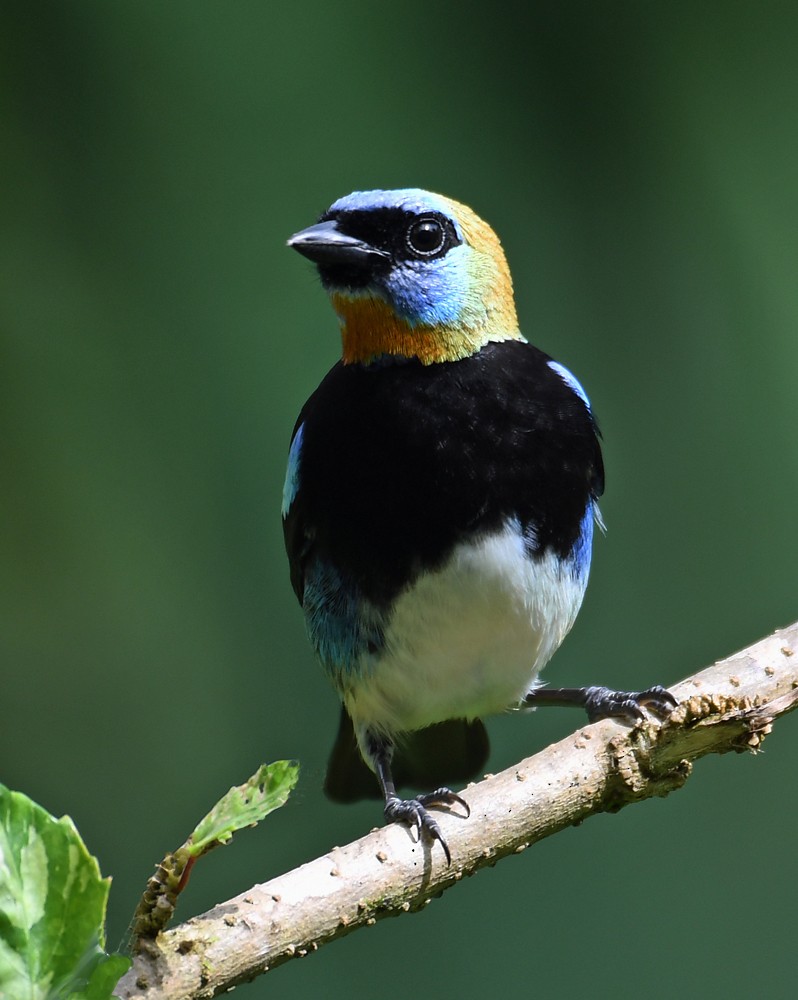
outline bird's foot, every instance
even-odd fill
[[[411,799],[401,799],[394,794],[386,799],[384,814],[387,822],[404,822],[421,837],[423,831],[431,840],[440,842],[446,857],[447,865],[451,864],[450,850],[434,817],[428,812],[427,807],[441,806],[447,808],[455,804],[461,805],[466,810],[466,816],[470,815],[470,808],[464,799],[446,787],[442,787],[431,792],[423,794]]]
[[[645,718],[644,707],[662,719],[668,718],[678,703],[672,694],[662,686],[657,685],[640,692],[622,692],[599,686],[586,688],[585,708],[591,722],[606,718],[621,718],[634,724]]]

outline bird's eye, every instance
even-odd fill
[[[427,257],[435,255],[443,249],[446,239],[446,233],[442,224],[436,218],[423,218],[413,222],[407,232],[407,244],[411,251],[418,256]]]

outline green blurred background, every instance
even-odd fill
[[[798,9],[789,4],[609,2],[473,5],[410,0],[398,7],[357,2],[28,2],[4,5],[0,35],[3,110],[0,305],[2,715],[0,780],[73,819],[113,880],[109,943],[118,945],[151,868],[220,794],[267,760],[293,755],[304,765],[300,791],[282,812],[201,863],[178,911],[183,918],[364,833],[381,819],[376,803],[344,808],[325,802],[320,785],[337,718],[336,699],[314,663],[288,581],[278,515],[286,446],[299,407],[338,355],[337,324],[310,266],[283,244],[337,197],[357,188],[424,186],[472,204],[501,234],[514,273],[522,328],[535,343],[571,367],[587,387],[606,436],[608,537],[597,540],[593,579],[578,625],[546,674],[551,681],[633,687],[674,680],[796,618],[798,231]],[[246,997],[379,996],[399,1000],[419,990],[468,997],[502,989],[510,995],[793,996],[796,897],[792,869],[798,820],[795,798],[798,734],[794,718],[777,727],[762,756],[705,760],[680,794],[587,822],[460,886],[418,916],[377,925],[242,989]],[[494,771],[569,733],[582,719],[557,711],[492,720]]]

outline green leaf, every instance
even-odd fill
[[[200,822],[185,844],[192,857],[198,857],[218,844],[226,844],[235,832],[245,827],[254,825],[270,813],[284,804],[298,780],[299,766],[296,762],[283,760],[264,765],[243,785],[233,786]]]
[[[121,956],[108,956],[105,951],[104,920],[110,881],[101,877],[97,861],[88,852],[69,816],[57,820],[21,793],[11,792],[0,784],[0,998],[20,1000],[106,1000],[130,962]]]
[[[73,992],[68,995],[68,1000],[108,1000],[112,997],[114,988],[126,971],[130,968],[131,962],[129,958],[118,954],[108,955],[103,953],[99,955],[86,983],[79,992]]]
[[[261,766],[255,774],[243,785],[232,787],[200,822],[186,842],[181,847],[165,856],[150,879],[134,914],[132,932],[134,953],[140,948],[143,940],[154,938],[163,930],[172,916],[179,896],[184,889],[196,860],[216,846],[227,843],[235,832],[247,826],[253,826],[270,813],[284,804],[298,779],[299,763],[284,760]]]

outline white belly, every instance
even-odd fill
[[[587,580],[587,571],[580,573],[549,553],[537,559],[527,556],[521,531],[514,522],[498,533],[458,547],[441,570],[421,576],[413,587],[399,597],[386,630],[383,652],[344,690],[345,704],[357,731],[367,728],[388,734],[419,729],[447,719],[481,717],[515,707],[534,686],[538,674],[571,628],[581,604]]]

